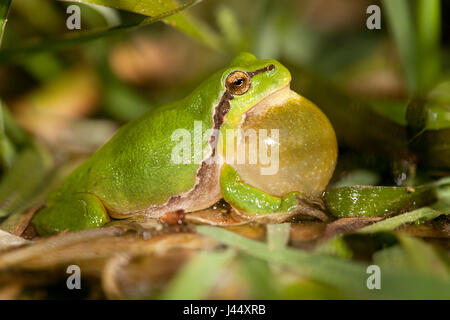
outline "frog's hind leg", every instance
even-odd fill
[[[42,236],[55,234],[67,230],[72,231],[100,227],[110,220],[106,210],[100,199],[94,195],[87,193],[77,193],[72,195],[62,197],[50,202],[48,206],[38,211],[34,217],[32,223],[36,229],[37,233]]]

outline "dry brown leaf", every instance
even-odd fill
[[[399,227],[396,231],[404,233],[410,236],[426,238],[450,238],[450,223],[447,221],[429,221],[419,224],[405,224]]]
[[[326,224],[322,222],[312,221],[303,221],[305,222],[293,223],[291,224],[290,239],[292,241],[312,241],[317,239],[322,236],[326,228]]]
[[[2,230],[0,230],[0,252],[9,249],[16,247],[25,245],[30,243],[31,242],[18,236],[7,232]]]
[[[143,299],[148,298],[153,294],[163,289],[167,283],[192,254],[194,250],[179,249],[169,253],[131,257],[125,254],[120,254],[108,260],[105,266],[102,276],[102,286],[106,296],[110,299]]]
[[[328,239],[335,236],[339,234],[351,232],[366,226],[374,222],[382,220],[382,217],[354,217],[350,218],[342,218],[335,221],[327,225],[322,239]]]
[[[222,227],[227,230],[238,234],[245,237],[255,240],[264,240],[264,239],[266,235],[266,226],[262,224],[257,224],[251,223],[249,224],[232,226]]]
[[[22,236],[22,235],[29,225],[32,218],[37,211],[41,206],[39,205],[40,206],[35,206],[29,209],[24,213],[20,216],[18,216],[17,221],[10,221],[10,225],[2,225],[2,228],[11,228],[11,233],[18,236]]]
[[[47,255],[64,248],[82,242],[89,242],[99,238],[112,237],[122,234],[126,231],[122,229],[114,227],[108,228],[92,229],[68,233],[47,238],[43,238],[27,246],[10,251],[0,255],[0,270],[15,266],[21,265],[24,267],[29,267],[25,262],[31,261],[33,259],[39,260],[40,259],[44,260],[43,263],[48,265],[50,261],[47,260],[48,256]]]
[[[249,221],[241,218],[241,217],[225,210],[221,210],[209,208],[207,209],[198,211],[186,214],[185,219],[186,222],[190,222],[196,224],[205,224],[215,226],[234,226],[249,223]]]

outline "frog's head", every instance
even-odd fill
[[[239,121],[242,115],[262,101],[278,93],[284,89],[289,90],[289,84],[291,80],[291,76],[288,70],[276,60],[268,59],[258,59],[253,55],[249,53],[241,53],[233,59],[229,66],[223,71],[221,79],[222,85],[225,92],[223,99],[228,99],[229,103],[229,109],[226,116],[229,122],[234,120]]]
[[[248,53],[242,53],[235,58],[227,68],[220,72],[222,96],[214,115],[215,123],[221,123],[218,149],[222,159],[233,167],[246,184],[272,195],[283,196],[294,190],[309,195],[317,196],[323,191],[333,173],[337,155],[337,144],[335,134],[330,122],[317,106],[290,89],[290,72],[276,60],[261,60]]]

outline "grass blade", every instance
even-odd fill
[[[0,4],[0,47],[2,41],[5,28],[7,21],[7,17],[9,9],[11,2],[11,0],[3,0]]]
[[[37,142],[21,151],[12,165],[10,170],[3,176],[0,182],[0,217],[5,217],[17,211],[26,209],[28,202],[32,200],[32,196],[35,194],[37,189],[53,167],[53,161],[50,154],[41,146]]]
[[[4,110],[5,106],[4,106],[2,101],[0,101],[0,164],[3,169],[7,169],[11,166],[16,155],[16,151],[14,146],[8,137],[6,133],[5,127]]]
[[[381,232],[392,231],[403,224],[407,223],[416,222],[435,219],[437,217],[443,214],[443,213],[432,209],[428,207],[424,207],[419,209],[402,214],[386,219],[363,228],[356,231],[359,233],[370,233]]]
[[[449,279],[450,273],[450,269],[441,258],[438,253],[437,250],[422,240],[415,238],[402,235],[397,235],[399,241],[407,255],[409,266],[420,272],[435,274],[443,279]]]
[[[188,262],[172,281],[169,285],[167,289],[160,298],[164,300],[173,300],[182,299],[197,300],[206,298],[210,291],[210,290],[216,282],[224,268],[231,260],[234,255],[233,250],[229,250],[221,252],[215,252],[201,253]]]
[[[165,22],[184,33],[192,37],[210,48],[218,50],[221,45],[220,37],[211,29],[208,26],[189,14],[180,11],[179,13],[168,16],[163,19]],[[103,6],[131,12],[138,14],[147,16],[151,18],[160,14],[165,11],[172,10],[178,7],[177,1],[171,0],[160,1],[156,0],[147,1],[133,0],[124,1],[118,0],[79,0],[79,2]],[[195,1],[184,1],[191,6],[195,5],[202,0],[197,0]]]
[[[202,0],[190,0],[185,3],[171,9],[159,12],[152,16],[146,17],[136,23],[120,25],[115,27],[98,30],[68,33],[61,37],[56,39],[49,39],[22,47],[9,49],[0,51],[0,60],[8,60],[13,59],[17,60],[21,58],[23,54],[28,54],[42,51],[57,50],[77,45],[100,38],[112,36],[125,31],[130,30],[149,24],[156,22],[180,12],[200,2]],[[92,1],[91,3],[98,2],[96,1]]]
[[[168,24],[196,40],[202,44],[214,50],[219,51],[222,47],[222,40],[220,36],[207,25],[207,24],[191,15],[185,12],[182,12],[175,15],[169,17],[163,20]]]
[[[383,0],[383,5],[387,13],[387,19],[389,24],[402,61],[403,67],[410,92],[414,92],[417,89],[416,50],[413,21],[411,15],[412,14],[409,0]]]
[[[373,257],[374,263],[383,268],[390,268],[400,270],[412,270],[423,273],[432,274],[443,279],[449,279],[450,272],[449,265],[447,265],[444,258],[445,254],[441,255],[439,251],[434,247],[428,244],[423,240],[399,234],[396,234],[400,244],[377,251]]]
[[[240,236],[224,229],[206,226],[197,226],[197,232],[211,237],[220,242],[238,249],[248,254],[272,263],[277,263],[292,267],[303,275],[324,284],[333,286],[343,290],[352,298],[362,299],[369,298],[396,299],[448,299],[450,295],[450,282],[436,277],[410,272],[404,269],[400,272],[382,269],[382,290],[368,290],[366,282],[369,275],[366,273],[367,265],[357,262],[349,261],[329,256],[315,254],[289,248],[274,250],[270,250],[266,244]]]
[[[417,0],[417,31],[418,65],[417,64],[418,74],[419,88],[423,90],[429,89],[439,78],[441,67],[440,45],[441,31],[441,4],[440,0]]]
[[[270,224],[266,226],[267,230],[267,241],[269,249],[274,250],[286,247],[287,244],[289,240],[290,234],[290,223],[285,223],[281,224]]]
[[[172,1],[148,0],[144,1],[140,0],[129,0],[125,1],[121,0],[77,0],[76,2],[103,6],[147,16],[154,17],[162,15],[163,13],[183,7],[183,9],[196,4],[202,0],[185,0],[182,4],[176,5],[174,0],[170,0]],[[75,2],[72,0],[59,0],[65,2]]]
[[[245,276],[245,278],[248,283],[249,289],[252,295],[252,298],[259,299],[276,299],[280,298],[280,287],[276,277],[269,266],[267,262],[248,255],[242,255],[239,260],[240,268]]]
[[[340,287],[344,287],[352,291],[361,293],[365,291],[365,269],[361,264],[334,258],[329,256],[312,254],[302,251],[285,248],[283,249],[271,250],[267,244],[249,239],[219,228],[204,226],[198,226],[197,231],[202,234],[209,236],[222,243],[235,247],[246,253],[269,262],[299,268],[304,275],[325,283]]]

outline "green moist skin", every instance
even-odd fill
[[[430,204],[436,200],[436,196],[432,187],[418,187],[414,188],[400,187],[370,186],[352,186],[348,187],[331,188],[325,191],[323,197],[328,212],[334,216],[341,218],[346,217],[378,217],[401,213]]]

